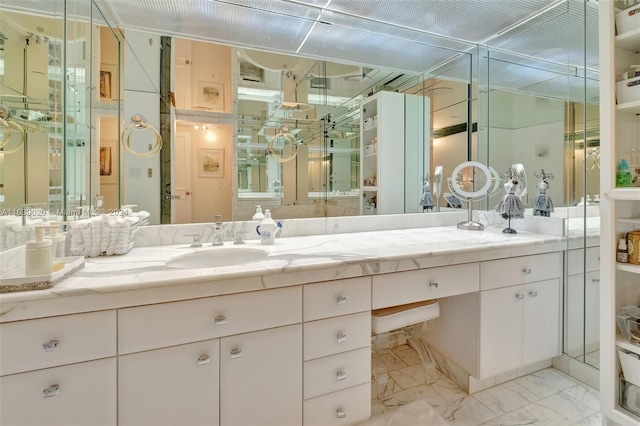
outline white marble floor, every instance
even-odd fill
[[[555,369],[548,368],[477,393],[469,395],[437,370],[433,376],[426,373],[418,355],[412,348],[405,344],[392,349],[385,349],[373,354],[372,363],[374,371],[380,366],[384,366],[388,372],[386,388],[372,381],[372,417],[361,426],[462,425],[466,426],[487,425],[555,425],[559,426],[578,425],[601,425],[601,416],[599,412],[599,392]]]

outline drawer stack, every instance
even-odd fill
[[[369,276],[326,283],[307,284],[303,288],[303,317],[304,321],[303,336],[304,383],[303,390],[303,422],[305,426],[316,425],[344,425],[358,423],[370,417],[371,379],[371,282]]]
[[[0,335],[2,339],[0,351],[0,424],[97,424],[111,425],[116,424],[116,313],[112,310],[97,312],[4,323],[0,324]]]

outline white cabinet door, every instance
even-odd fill
[[[521,365],[522,330],[522,308],[524,297],[522,286],[513,286],[499,289],[481,292],[481,323],[480,346],[480,379],[494,376],[500,373],[514,369]]]
[[[554,357],[560,354],[559,347],[560,314],[559,303],[560,281],[556,279],[523,285],[525,297],[523,307],[522,357],[522,365],[526,365]]]
[[[116,358],[108,358],[100,360],[87,362],[0,377],[0,424],[8,426],[27,425],[49,425],[72,426],[101,425],[110,426],[116,424],[117,411],[116,400]]]
[[[302,423],[302,324],[288,326],[221,338],[220,353],[220,424],[227,426],[246,426],[255,425],[294,426]]]
[[[219,339],[206,341],[137,353],[119,357],[118,385],[119,407],[119,425],[139,426],[144,425],[219,425]]]
[[[600,272],[597,271],[587,273],[586,286],[586,293],[585,302],[587,315],[585,319],[585,344],[586,352],[588,353],[599,349],[600,335]]]
[[[584,274],[577,274],[567,276],[567,281],[565,297],[564,350],[568,355],[574,357],[579,356],[583,353],[584,343],[584,322],[585,302],[584,279]]]

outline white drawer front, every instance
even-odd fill
[[[583,273],[585,263],[584,262],[584,255],[585,251],[581,249],[567,251],[567,271],[568,275],[574,275]],[[589,247],[586,249],[586,272],[598,271],[600,268],[600,246],[596,247]]]
[[[0,375],[4,375],[57,366],[78,362],[114,356],[116,352],[116,312],[114,310],[5,323],[0,324]]]
[[[119,353],[128,353],[192,342],[302,322],[302,291],[300,286],[277,289],[252,292],[200,299],[121,309],[118,313]]]
[[[526,256],[482,262],[480,266],[480,282],[481,290],[488,290],[513,285],[522,284],[562,277],[561,260],[561,254],[557,252]]]
[[[371,342],[371,313],[365,312],[311,322],[304,324],[304,361],[326,356],[370,346]]]
[[[360,385],[304,401],[303,406],[303,426],[341,426],[355,424],[368,419],[371,414],[371,384],[368,383]]]
[[[372,309],[376,309],[426,300],[452,296],[465,293],[479,291],[479,274],[478,263],[468,263],[464,264],[387,274],[372,277]]]
[[[304,399],[308,399],[364,383],[370,383],[371,375],[371,350],[369,347],[308,361],[304,363]]]
[[[100,360],[0,377],[0,425],[106,425],[111,426],[117,424],[116,383],[116,361],[114,357]]]
[[[311,321],[319,319],[332,317],[371,310],[371,277],[360,277],[360,278],[348,279],[336,281],[311,284],[305,285],[303,291],[303,314],[304,321]]]

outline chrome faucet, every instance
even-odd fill
[[[219,246],[223,245],[222,228],[222,226],[221,215],[215,215],[214,218],[215,221],[214,226],[214,230],[213,237],[212,246]]]

